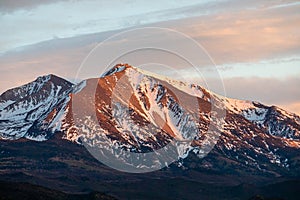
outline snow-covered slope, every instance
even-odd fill
[[[178,141],[192,141],[192,143],[183,143],[177,144],[177,151],[180,162],[179,166],[186,162],[191,154],[202,157],[214,147],[213,152],[222,156],[222,159],[227,159],[245,166],[259,170],[273,171],[267,167],[263,167],[269,165],[290,170],[292,157],[300,149],[299,134],[299,116],[284,111],[274,106],[266,106],[256,102],[229,99],[210,92],[198,85],[186,83],[155,75],[127,65],[118,65],[98,79],[87,80],[87,86],[80,92],[73,96],[73,105],[83,110],[79,110],[80,116],[75,117],[75,123],[78,127],[72,128],[69,135],[67,131],[67,137],[75,142],[79,138],[92,144],[98,144],[100,148],[108,150],[118,158],[122,157],[119,151],[113,149],[126,149],[132,152],[147,152],[163,148],[175,138]],[[212,110],[222,112],[222,107],[225,114],[223,119],[214,118]],[[97,97],[89,102],[90,92]],[[89,115],[97,110],[94,118]],[[215,162],[208,165],[213,167]],[[289,149],[290,153],[282,149]]]
[[[0,137],[3,139],[17,139],[23,137],[34,140],[42,141],[48,138],[55,128],[59,129],[60,120],[70,99],[69,95],[72,90],[72,85],[71,83],[53,75],[46,75],[48,76],[39,77],[34,81],[18,88],[11,89],[3,93],[0,98]]]
[[[251,122],[258,126],[260,128],[266,129],[269,134],[285,138],[296,139],[300,139],[300,131],[299,133],[300,125],[300,118],[295,114],[287,112],[282,109],[275,106],[267,106],[257,102],[244,101],[226,98],[225,103],[227,108],[233,112],[241,115]]]

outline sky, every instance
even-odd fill
[[[117,34],[137,28],[145,30],[142,34],[124,35],[112,39],[106,43],[106,48],[99,57],[102,59],[108,56],[110,50],[117,49],[121,45],[124,49],[142,45],[145,41],[168,48],[178,48],[190,60],[195,61],[203,72],[210,67],[216,68],[224,85],[226,97],[259,101],[269,105],[276,105],[300,115],[300,2],[285,0],[263,1],[217,0],[185,1],[179,0],[167,1],[163,0],[141,1],[130,0],[114,1],[104,0],[100,1],[92,0],[51,0],[40,1],[36,0],[18,1],[1,0],[0,5],[0,93],[10,88],[19,86],[33,80],[38,76],[52,73],[73,81],[87,55],[100,43]],[[159,52],[141,51],[126,57],[129,64],[136,65],[143,63],[146,55],[150,64],[152,58],[154,63],[163,62],[171,67],[159,71],[175,78],[179,74],[186,79],[197,82],[199,77],[190,66],[185,64],[170,56]],[[187,45],[192,40],[201,45],[202,53]],[[160,27],[163,32],[154,32],[146,27]],[[172,35],[177,32],[190,38],[189,42],[183,37]],[[81,78],[85,78],[91,75],[91,71]],[[212,81],[210,85],[212,89],[217,88],[212,85],[216,82]],[[100,65],[105,62],[101,60],[98,67],[107,68]],[[172,73],[169,69],[176,69],[176,74]]]

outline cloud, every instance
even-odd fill
[[[232,39],[232,37],[247,33],[250,28],[249,36],[258,36],[259,34],[253,35],[251,31],[258,22],[264,22],[266,18],[278,17],[286,20],[286,16],[297,13],[297,5],[281,7],[288,4],[291,1],[279,1],[271,2],[267,0],[243,2],[235,0],[212,0],[184,1],[180,0],[170,1],[157,0],[147,1],[140,1],[130,0],[126,1],[92,0],[73,1],[69,0],[39,1],[34,0],[24,1],[11,1],[5,0],[0,2],[1,29],[0,34],[4,36],[0,38],[0,51],[5,51],[16,47],[35,43],[51,39],[56,37],[63,38],[76,36],[84,34],[108,31],[143,25],[147,25],[159,22],[171,22],[172,20],[189,19],[183,27],[187,32],[192,34],[195,38],[204,39],[208,36],[211,40],[209,46],[210,47],[220,48],[219,42],[222,42],[219,37],[223,37],[233,41],[235,46],[242,41]],[[272,27],[264,27],[264,30],[270,34],[273,31],[277,31]],[[252,21],[248,19],[244,19],[244,13],[250,17],[252,16],[257,21]],[[294,22],[289,19],[289,23],[296,29]],[[246,29],[241,33],[241,29],[237,29],[240,25]],[[265,37],[263,41],[270,41],[271,38]],[[195,20],[190,18],[200,17],[200,20]],[[179,24],[175,25],[175,29],[180,28]],[[237,22],[237,24],[231,24],[231,22]],[[247,29],[247,25],[253,25]],[[204,45],[206,41],[201,41]],[[268,13],[263,16],[262,13]]]
[[[300,101],[297,102],[296,102],[289,104],[280,104],[279,106],[284,109],[291,112],[299,115],[300,117]]]
[[[175,0],[177,1],[160,1],[162,0],[143,1],[127,0],[129,1],[91,0],[84,1],[53,1],[55,2],[45,1],[43,4],[36,1],[21,1],[24,3],[12,3],[4,1],[0,7],[7,11],[5,12],[0,10],[0,17],[1,25],[0,34],[4,36],[0,38],[0,53],[16,47],[32,44],[51,39],[54,37],[65,38],[92,33],[109,31],[158,22],[186,18],[191,16],[184,10],[190,7],[204,6],[211,1],[207,0],[187,1]],[[203,14],[201,13],[193,13],[198,16]]]
[[[298,30],[295,21],[299,14],[290,12],[287,18],[284,16],[280,19],[280,13],[276,12],[277,17],[273,18],[261,11],[254,10],[254,11],[237,12],[219,15],[206,16],[189,19],[179,20],[152,24],[152,26],[157,26],[173,28],[183,32],[190,36],[195,37],[208,51],[219,66],[225,77],[229,77],[226,73],[232,77],[241,76],[246,77],[258,75],[264,77],[272,75],[276,78],[299,74],[299,56],[289,57],[295,53],[300,54],[294,50],[300,48],[300,43],[296,42],[300,37],[300,34],[296,34]],[[29,46],[22,47],[3,54],[0,58],[0,67],[2,84],[0,85],[2,90],[8,87],[20,85],[12,81],[17,71],[25,72],[16,77],[18,83],[22,80],[32,80],[38,75],[49,73],[56,73],[61,76],[69,78],[74,78],[74,68],[78,67],[84,58],[93,47],[99,42],[121,31],[121,30],[107,32],[90,34],[81,36],[62,39],[57,38],[44,42]],[[141,43],[148,38],[158,38],[158,42],[164,45],[182,48],[187,42],[165,35],[154,36],[150,34],[142,37],[138,35],[130,39],[132,43]],[[177,68],[185,67],[184,71],[189,76],[193,76],[183,64],[170,57],[157,55],[156,60],[166,60],[170,66]],[[271,39],[266,43],[259,33],[265,31],[276,35],[283,42],[279,44]],[[203,60],[206,58],[199,56],[201,52],[184,49],[189,55],[189,59]],[[125,61],[135,65],[141,63],[142,57],[133,56],[133,57]],[[283,19],[290,20],[289,28],[285,29],[296,40],[291,40],[283,30],[285,26]],[[268,61],[269,56],[277,58]],[[280,11],[285,11],[286,8],[280,8]],[[267,35],[263,37],[268,37],[272,38],[271,35]],[[265,63],[260,60],[267,60]],[[107,51],[111,48],[107,47]],[[146,54],[151,58],[150,54]]]
[[[42,75],[51,74],[55,74],[70,80],[74,80],[78,67],[91,50],[95,47],[96,43],[95,44],[96,39],[92,36],[86,38],[84,37],[68,39],[54,39],[50,41],[44,42],[24,48],[18,49],[18,51],[13,51],[0,55],[0,94],[9,88],[10,88],[19,86],[31,81]]]
[[[67,0],[42,0],[44,1],[36,0],[27,0],[17,1],[5,0],[1,0],[0,5],[0,12],[4,13],[8,13],[13,12],[17,10],[24,9],[31,9],[41,5],[45,5],[54,3],[60,1],[69,1]]]
[[[300,49],[300,32],[299,25],[300,16],[299,12],[300,5],[294,6],[282,7],[274,9],[257,9],[243,10],[232,12],[223,12],[219,14],[193,18],[174,23],[172,27],[190,35],[204,46],[218,64],[242,62],[256,62],[263,59],[270,59],[294,55],[299,55]]]
[[[274,105],[282,108],[293,113],[300,115],[300,89],[299,91],[300,79],[298,75],[293,77],[279,78],[247,77],[243,77],[225,78],[221,81],[223,81],[226,97],[236,99],[255,101],[262,103],[269,106]],[[219,82],[215,79],[211,79],[213,80],[208,80],[209,83],[208,88],[218,94],[222,94],[224,90],[218,86]],[[205,85],[205,82],[198,81],[198,84]],[[193,83],[197,80],[192,80]]]
[[[235,78],[223,79],[226,91],[228,97],[242,99],[251,100],[255,100],[267,103],[268,104],[283,105],[292,104],[300,101],[300,92],[299,88],[300,82],[300,77],[291,77],[284,79],[268,78],[248,77],[237,77]]]
[[[291,76],[300,76],[300,56],[296,56],[294,57],[276,58],[269,60],[262,60],[258,62],[251,62],[237,63],[221,65],[217,66],[217,68],[224,78],[233,77],[249,77],[276,78],[280,79]]]

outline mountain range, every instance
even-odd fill
[[[97,177],[104,178],[103,182],[114,184],[118,176],[132,184],[139,180],[151,179],[160,180],[164,178],[175,180],[179,177],[192,182],[201,180],[210,184],[223,184],[233,186],[240,184],[272,184],[277,181],[299,180],[300,171],[300,117],[275,106],[270,106],[257,102],[232,99],[218,95],[199,85],[175,80],[145,71],[126,64],[118,64],[98,78],[87,79],[76,85],[55,75],[43,76],[28,84],[8,90],[0,96],[0,107],[1,177],[6,180],[36,183],[69,192],[82,192],[79,186],[73,186],[72,182],[84,185],[85,190],[97,190],[105,188],[108,193],[124,198],[125,196],[108,187],[93,187]],[[115,169],[124,166],[120,171],[147,172],[157,168],[160,171],[137,175],[132,175],[114,170],[100,163],[97,159]],[[71,175],[69,180],[64,180],[54,170],[64,168],[59,172]],[[83,181],[71,172],[81,173]],[[146,157],[152,152],[160,152],[151,157]],[[149,158],[149,162],[139,162]],[[57,182],[61,184],[62,188],[58,187]],[[42,164],[37,160],[43,160]]]

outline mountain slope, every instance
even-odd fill
[[[61,115],[65,112],[66,106],[70,99],[69,95],[72,91],[73,84],[54,75],[47,75],[36,79],[36,80],[23,86],[6,91],[0,97],[0,137],[4,139],[17,139],[23,137],[34,140],[42,141],[50,137],[57,124],[55,124],[59,119]]]

